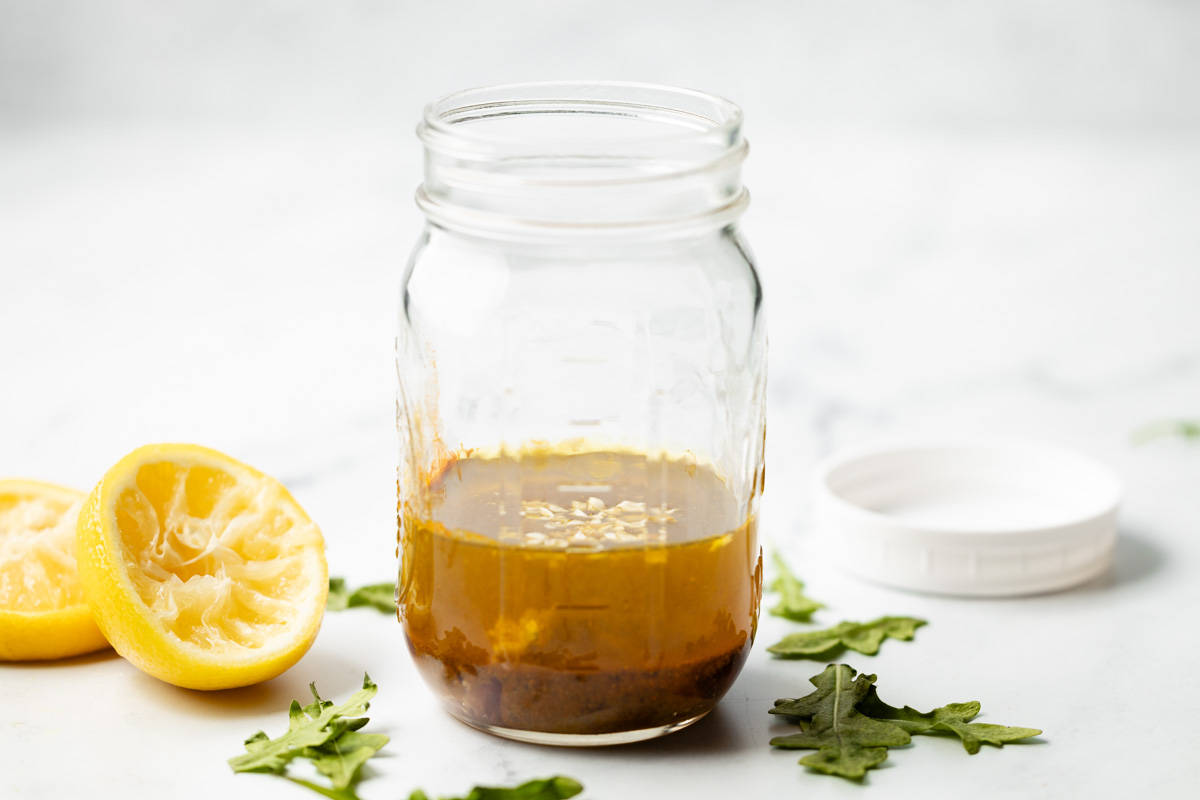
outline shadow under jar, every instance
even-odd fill
[[[765,349],[761,286],[736,222],[748,202],[739,171],[746,152],[739,109],[728,101],[693,91],[620,83],[547,83],[468,90],[430,104],[418,131],[425,148],[425,180],[416,197],[427,221],[404,278],[398,340],[400,614],[408,645],[421,673],[452,715],[470,725],[509,738],[549,744],[611,744],[650,738],[690,725],[711,710],[737,677],[754,638],[760,602],[762,569],[755,522],[763,481]]]

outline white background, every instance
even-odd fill
[[[423,101],[459,87],[513,80],[593,77],[668,82],[716,91],[744,105],[752,151],[745,177],[755,199],[744,222],[766,286],[771,344],[765,537],[790,553],[815,594],[830,604],[821,621],[909,612],[931,620],[916,639],[849,662],[879,675],[883,698],[920,707],[978,698],[988,721],[1045,728],[1044,743],[967,756],[954,741],[922,740],[870,775],[866,788],[804,772],[793,753],[769,750],[771,699],[801,694],[820,664],[771,661],[761,649],[791,627],[768,617],[746,672],[712,718],[659,743],[573,752],[506,743],[469,730],[443,716],[412,670],[396,622],[364,610],[330,616],[312,652],[286,676],[247,690],[205,695],[158,684],[109,654],[37,666],[0,666],[0,795],[7,797],[305,797],[305,791],[264,776],[232,776],[223,762],[254,729],[281,730],[287,701],[315,679],[324,693],[342,698],[367,669],[382,687],[371,717],[394,741],[360,790],[365,800],[403,796],[418,784],[436,793],[560,772],[580,778],[590,799],[766,796],[1195,797],[1200,636],[1191,618],[1200,600],[1200,446],[1169,440],[1134,448],[1129,432],[1152,420],[1200,413],[1200,6],[1176,2],[562,2],[45,2],[0,0],[0,472],[87,487],[125,452],[146,441],[191,440],[227,451],[283,479],[326,532],[331,569],[355,580],[387,580],[394,572],[393,318],[400,270],[421,223],[410,197],[421,175],[413,128]],[[908,595],[862,585],[834,571],[814,548],[806,486],[818,457],[883,435],[1010,434],[1055,440],[1108,462],[1127,483],[1121,540],[1113,573],[1073,592],[1022,600],[971,601]]]

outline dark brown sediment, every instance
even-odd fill
[[[475,666],[411,650],[427,682],[442,688],[442,699],[450,713],[472,724],[559,734],[603,734],[671,726],[708,713],[731,686],[748,654],[749,641],[744,646],[717,656],[655,670],[635,669],[600,671],[585,671],[518,663]]]

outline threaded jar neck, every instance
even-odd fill
[[[740,215],[749,200],[739,173],[748,148],[741,131],[741,109],[725,99],[690,90],[634,83],[559,82],[520,84],[465,90],[429,104],[417,131],[425,149],[425,179],[417,194],[417,203],[432,223],[492,236],[519,238],[583,235],[669,235],[673,232],[728,225]]]

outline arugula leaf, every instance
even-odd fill
[[[345,717],[365,712],[378,687],[364,674],[363,687],[339,707],[320,697],[313,683],[309,685],[315,701],[307,706],[301,707],[298,701],[293,700],[289,709],[289,731],[274,740],[261,730],[245,741],[246,753],[228,760],[234,772],[262,772],[279,773],[307,747],[319,747],[344,733],[353,722],[359,727],[366,723],[366,719],[346,721]]]
[[[333,611],[345,610],[349,608],[369,606],[385,613],[392,614],[396,612],[397,608],[395,599],[396,587],[394,583],[384,583],[365,585],[353,590],[349,589],[344,578],[332,576],[329,580],[329,592],[327,602],[327,609]]]
[[[769,610],[771,614],[799,622],[809,622],[814,612],[826,606],[820,602],[808,597],[804,593],[805,584],[794,575],[781,555],[777,553],[772,555],[776,572],[776,576],[769,588],[780,595],[779,602]]]
[[[999,746],[1039,735],[1041,730],[971,722],[980,712],[979,702],[953,703],[922,713],[908,706],[897,708],[884,703],[878,696],[874,675],[857,675],[853,668],[843,664],[831,665],[810,680],[817,690],[801,698],[777,700],[769,713],[783,717],[801,728],[801,732],[770,739],[771,746],[793,749],[813,749],[818,751],[801,759],[800,763],[820,772],[860,780],[865,772],[886,760],[888,748],[909,744],[911,734],[947,734],[959,736],[968,753],[976,754],[984,743]]]
[[[441,798],[441,800],[565,800],[582,792],[583,786],[576,780],[563,776],[555,776],[550,778],[532,780],[515,787],[487,787],[475,786],[464,798]],[[408,800],[430,800],[429,796],[418,788],[410,794]]]
[[[984,743],[1000,747],[1005,744],[1023,740],[1043,733],[1038,729],[970,722],[979,714],[981,707],[979,702],[951,703],[925,713],[919,712],[907,705],[902,708],[891,707],[879,698],[874,686],[857,708],[872,718],[888,720],[903,728],[911,734],[949,733],[959,736],[968,754],[976,754]]]
[[[888,747],[907,745],[911,740],[909,734],[898,725],[864,716],[854,708],[868,693],[876,679],[875,675],[858,675],[849,665],[828,665],[823,672],[809,680],[817,690],[802,698],[777,700],[770,713],[808,722],[800,733],[771,738],[771,746],[789,749],[816,749],[818,753],[801,758],[799,763],[824,773],[855,779],[862,778],[866,770],[874,767],[886,760]]]
[[[294,700],[289,707],[289,731],[272,740],[265,732],[259,731],[245,741],[246,753],[227,760],[234,772],[253,772],[279,775],[335,800],[358,800],[353,788],[360,779],[362,765],[389,741],[387,735],[357,732],[369,722],[368,718],[353,716],[365,713],[378,687],[364,674],[363,687],[340,706],[321,698],[314,684],[310,684],[313,702],[305,706]],[[310,760],[318,772],[330,778],[331,787],[327,788],[286,774],[287,766],[297,758]]]
[[[866,655],[876,655],[883,640],[890,638],[908,641],[913,639],[916,629],[927,624],[925,620],[909,617],[882,617],[875,620],[863,623],[846,621],[827,629],[789,634],[775,644],[767,648],[772,654],[784,658],[806,658],[816,660],[827,660],[847,648]]]
[[[1153,440],[1170,436],[1177,436],[1185,439],[1200,440],[1200,420],[1176,419],[1178,420],[1164,420],[1147,424],[1133,433],[1131,438],[1135,444],[1144,444]]]

